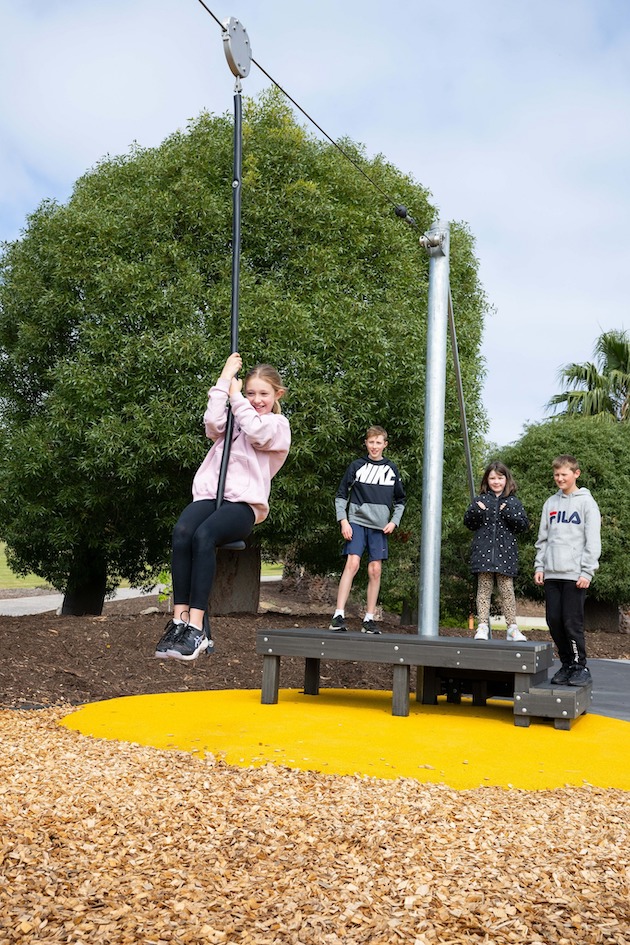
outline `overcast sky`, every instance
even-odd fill
[[[630,264],[630,1],[620,0],[490,0],[478,5],[466,0],[379,2],[354,0],[204,0],[220,20],[237,16],[248,30],[254,57],[334,139],[345,135],[365,144],[369,155],[380,153],[430,190],[443,220],[465,220],[475,237],[481,276],[493,313],[486,325],[483,348],[486,363],[485,404],[490,420],[490,439],[503,445],[520,437],[524,424],[545,418],[545,403],[558,391],[558,370],[568,362],[590,360],[597,335],[612,328],[630,328],[627,282]],[[231,112],[234,81],[224,58],[220,28],[197,0],[0,0],[0,240],[17,238],[28,214],[45,198],[68,199],[74,180],[106,154],[125,153],[133,142],[153,147],[202,111]],[[242,89],[253,97],[269,82],[254,66]]]

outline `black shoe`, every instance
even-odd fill
[[[167,657],[184,661],[190,661],[194,660],[204,651],[208,649],[209,641],[205,631],[184,623],[179,629],[172,644],[167,651]]]
[[[361,631],[362,633],[373,634],[380,634],[381,632],[374,620],[365,620],[362,622]]]
[[[574,664],[562,664],[561,667],[550,680],[551,684],[560,685],[567,685],[574,671]]]
[[[347,627],[345,623],[345,618],[340,615],[337,615],[332,618],[328,629],[338,632],[347,632]]]
[[[183,626],[183,623],[177,623],[171,619],[167,624],[163,635],[156,646],[155,655],[156,658],[168,658],[168,652],[167,652],[174,642],[179,629]]]
[[[570,686],[580,687],[588,685],[592,683],[592,677],[590,671],[587,666],[578,665],[574,670],[568,682]]]

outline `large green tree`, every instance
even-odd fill
[[[156,148],[105,160],[79,180],[67,205],[45,202],[29,219],[22,238],[4,247],[0,271],[0,396],[1,400],[0,529],[14,569],[35,571],[66,591],[66,611],[99,610],[105,592],[123,579],[147,583],[167,561],[171,525],[189,497],[192,475],[208,446],[201,424],[207,391],[229,350],[232,118],[204,115]],[[255,532],[265,555],[285,555],[320,572],[338,568],[339,539],[332,498],[343,469],[359,450],[368,424],[381,423],[389,430],[392,456],[399,462],[410,496],[403,541],[394,544],[395,573],[406,576],[392,592],[397,599],[416,593],[419,525],[428,262],[413,231],[397,218],[379,192],[332,147],[310,136],[276,94],[245,105],[240,346],[246,365],[262,359],[277,365],[286,381],[293,442],[289,460],[275,482],[271,517]],[[471,423],[481,428],[479,347],[485,306],[470,234],[463,225],[452,229],[452,285]],[[422,229],[435,217],[425,189],[379,156],[369,161],[360,147],[346,140],[345,147],[384,191],[411,208]],[[447,411],[447,534],[451,510],[467,500],[455,392],[450,384]]]
[[[630,416],[630,337],[626,330],[613,330],[602,333],[597,339],[594,350],[594,362],[568,364],[560,371],[560,381],[567,388],[552,398],[548,405],[554,409],[562,407],[565,414],[613,420],[628,420]]]
[[[616,605],[630,601],[630,571],[627,566],[630,555],[630,435],[626,424],[603,424],[595,418],[561,417],[544,423],[528,426],[524,435],[518,442],[502,451],[501,459],[508,463],[519,484],[519,494],[533,526],[521,543],[521,576],[519,583],[521,593],[533,597],[540,593],[533,583],[534,547],[543,503],[556,489],[553,479],[552,462],[556,455],[571,454],[577,457],[582,473],[577,485],[590,488],[602,512],[602,555],[589,596],[602,602]]]

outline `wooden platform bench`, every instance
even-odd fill
[[[474,705],[485,705],[488,697],[506,697],[514,700],[514,720],[517,725],[528,725],[532,717],[552,718],[557,728],[564,728],[591,703],[589,694],[571,687],[551,688],[547,682],[548,672],[552,664],[552,643],[534,641],[514,643],[503,640],[475,641],[470,638],[448,637],[424,637],[414,634],[394,634],[368,635],[356,632],[341,633],[315,629],[257,630],[256,649],[263,657],[261,704],[277,704],[282,656],[304,658],[304,694],[318,696],[320,687],[320,666],[322,661],[373,662],[392,665],[392,715],[409,716],[410,667],[416,667],[416,700],[426,704],[437,704],[438,696],[446,694],[447,701],[457,703],[463,694],[470,694]]]

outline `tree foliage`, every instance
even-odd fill
[[[543,503],[556,489],[553,479],[552,462],[557,455],[574,454],[580,464],[581,476],[577,483],[590,489],[602,512],[602,556],[589,595],[602,602],[618,604],[630,601],[630,575],[627,564],[630,553],[630,436],[626,424],[603,424],[595,418],[560,417],[547,422],[527,427],[525,434],[516,444],[505,449],[501,457],[512,470],[519,484],[519,494],[533,525],[521,547],[521,577],[519,583],[521,592],[531,597],[541,594],[533,584],[534,546]]]
[[[630,337],[625,330],[611,330],[600,335],[596,342],[594,350],[595,362],[567,364],[561,371],[559,376],[566,389],[551,399],[549,406],[554,409],[564,404],[564,414],[612,420],[628,420],[630,416]]]
[[[30,217],[22,238],[4,247],[0,271],[0,393],[1,403],[0,532],[16,571],[34,571],[65,590],[121,581],[148,582],[166,564],[173,521],[190,496],[191,478],[207,447],[201,422],[208,390],[230,349],[232,117],[205,114],[155,148],[106,159],[78,181],[67,205],[46,202]],[[266,556],[286,556],[319,572],[338,568],[340,544],[332,497],[346,464],[360,451],[367,425],[384,424],[390,434],[390,453],[399,465],[411,499],[389,573],[391,599],[416,595],[423,423],[424,368],[428,262],[410,228],[402,224],[375,189],[331,146],[306,133],[276,94],[245,106],[243,156],[243,229],[239,347],[247,366],[261,359],[277,365],[289,389],[285,409],[292,423],[293,445],[288,462],[274,483],[271,517],[255,532]],[[472,237],[463,225],[454,225],[451,234],[451,277],[469,419],[481,431],[479,348],[485,302],[478,280]],[[379,156],[369,161],[359,146],[347,140],[344,145],[387,193],[409,206],[423,230],[435,217],[425,189]],[[455,389],[450,382],[447,400],[445,534],[467,499]]]

